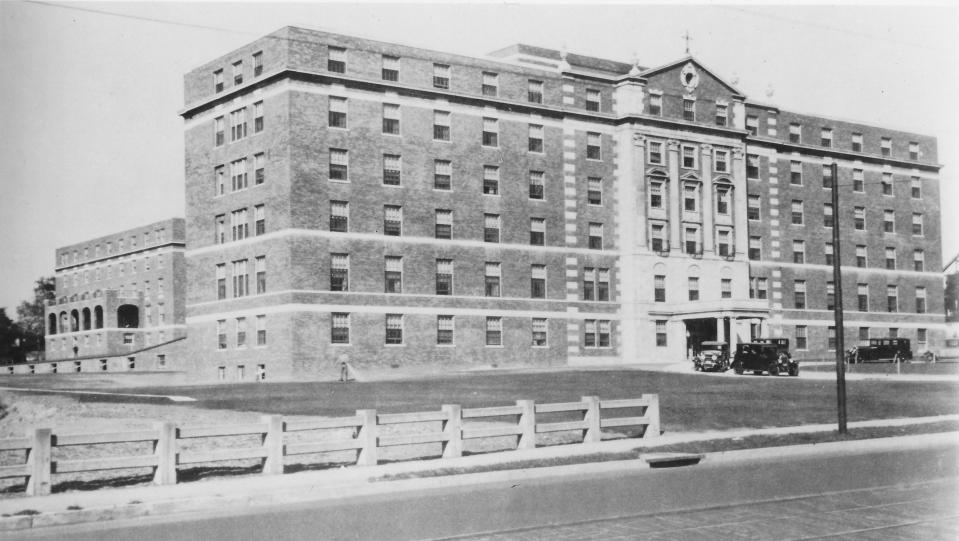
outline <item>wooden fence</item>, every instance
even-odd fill
[[[264,475],[284,474],[285,457],[341,451],[354,451],[356,466],[369,466],[378,464],[379,450],[387,447],[436,443],[441,444],[443,458],[462,457],[464,440],[513,436],[516,450],[536,448],[538,434],[565,431],[579,431],[581,443],[599,442],[604,429],[639,426],[642,439],[654,438],[660,435],[658,394],[645,394],[639,399],[601,400],[596,396],[583,397],[580,402],[537,404],[530,400],[518,400],[515,405],[478,408],[462,408],[458,405],[445,405],[438,411],[403,413],[378,413],[374,410],[359,410],[351,417],[283,421],[281,416],[264,416],[259,423],[224,426],[177,426],[171,422],[157,423],[154,429],[90,434],[54,434],[50,428],[33,429],[26,438],[0,439],[0,453],[20,453],[24,459],[20,464],[0,466],[0,478],[25,478],[27,495],[45,495],[51,492],[53,474],[59,474],[148,467],[153,468],[153,483],[163,485],[177,483],[178,468],[186,465],[259,458]],[[93,446],[131,442],[149,442],[153,453],[131,456],[107,455],[84,459],[54,460],[54,449],[72,446]],[[222,438],[237,436],[257,436],[260,445],[201,451],[181,448],[181,443],[200,438]],[[384,427],[394,427],[390,432],[404,432],[400,426],[413,423],[429,423],[441,427],[438,431],[380,434]],[[334,438],[315,441],[291,441],[293,434],[338,430]],[[537,418],[557,413],[577,417],[573,421],[537,422]],[[641,415],[611,416],[610,411],[642,410]],[[511,419],[488,427],[490,419]]]

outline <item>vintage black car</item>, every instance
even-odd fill
[[[847,352],[847,362],[856,363],[875,361],[889,361],[894,362],[911,361],[913,356],[909,339],[899,338],[872,338],[868,340],[868,344],[854,347]]]
[[[716,371],[723,372],[729,369],[729,365],[728,344],[726,342],[710,341],[701,342],[700,351],[693,356],[694,370],[699,371]]]
[[[765,343],[751,342],[738,344],[732,366],[736,374],[742,374],[746,371],[751,371],[755,374],[766,372],[775,376],[785,372],[792,376],[799,376],[799,363],[780,350],[780,345]]]
[[[762,344],[771,344],[777,346],[777,351],[791,358],[791,354],[789,350],[789,338],[755,338],[751,342]]]

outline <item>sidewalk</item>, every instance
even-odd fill
[[[725,438],[736,438],[759,435],[820,432],[835,430],[834,424],[692,433],[665,434],[654,440],[627,439],[477,455],[453,459],[436,459],[270,476],[250,476],[213,479],[169,486],[147,486],[61,493],[39,497],[13,497],[0,500],[0,527],[0,532],[49,526],[132,518],[225,508],[270,505],[367,495],[465,483],[480,483],[507,475],[557,475],[566,472],[578,474],[615,470],[619,468],[649,468],[645,461],[629,460],[528,469],[521,472],[501,471],[385,482],[383,476],[448,468],[466,468],[495,465],[508,465],[516,462],[629,451],[641,446],[660,445]],[[819,451],[847,452],[854,448],[867,448],[872,445],[914,445],[922,441],[959,442],[959,433],[942,433],[873,440],[863,440],[778,448],[777,453],[783,455],[806,452],[813,448]],[[959,420],[959,414],[933,417],[866,421],[849,423],[849,427],[897,426]],[[746,460],[753,456],[769,456],[768,449],[709,453],[704,460]],[[13,515],[27,510],[39,513],[30,515]]]

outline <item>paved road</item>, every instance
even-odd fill
[[[755,461],[717,461],[675,469],[637,469],[589,475],[575,475],[492,482],[321,502],[129,521],[43,529],[18,535],[24,539],[110,540],[115,539],[159,540],[346,539],[438,539],[463,536],[468,539],[776,539],[955,539],[959,537],[959,441],[934,447],[899,451],[848,452]]]

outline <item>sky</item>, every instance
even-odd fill
[[[493,3],[470,4],[274,3],[177,3],[167,2],[47,3],[0,0],[0,172],[0,305],[12,315],[18,303],[31,297],[34,280],[54,273],[55,248],[184,214],[183,120],[183,75],[193,68],[285,25],[295,25],[478,57],[517,42],[624,61],[637,57],[643,66],[659,66],[684,56],[684,33],[689,31],[691,54],[752,99],[791,110],[938,136],[942,191],[944,264],[959,252],[959,212],[949,212],[959,201],[959,119],[951,105],[959,90],[959,48],[954,44],[959,8],[929,5],[811,6],[706,4],[696,5]]]

